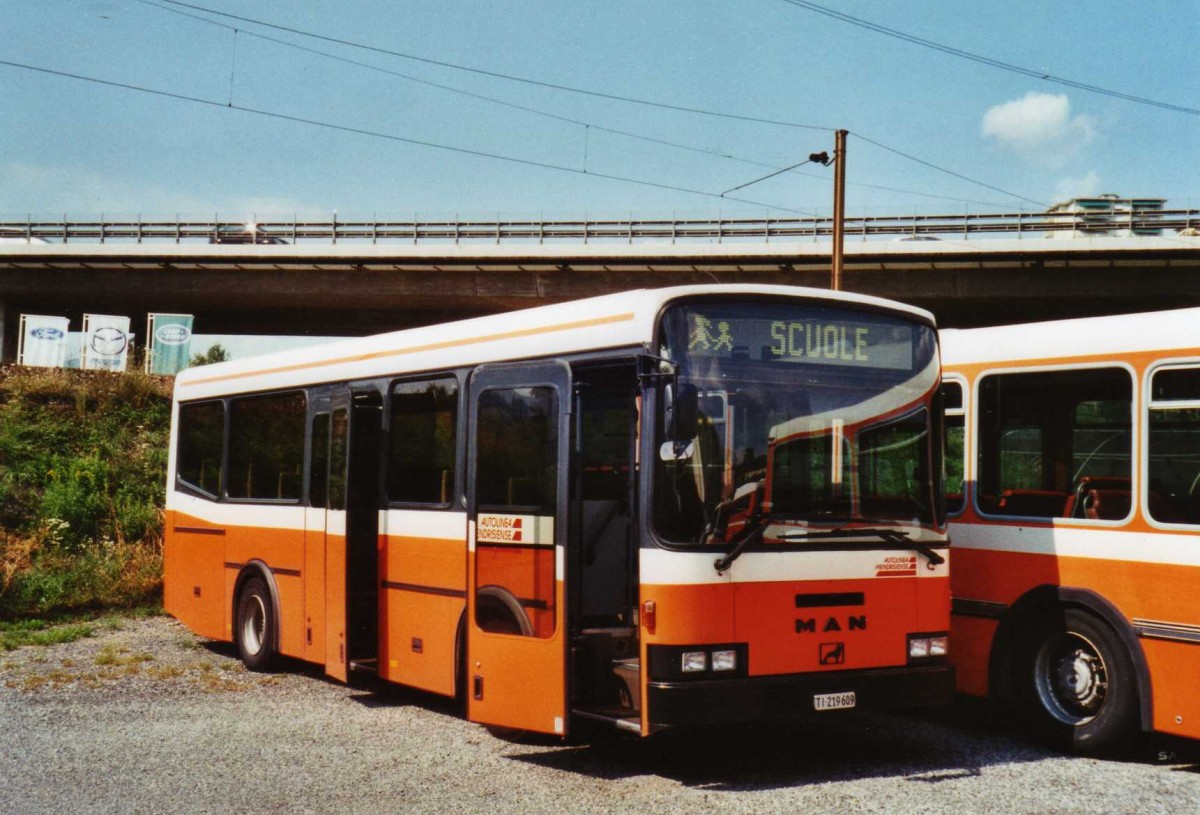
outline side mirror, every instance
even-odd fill
[[[674,462],[690,460],[694,454],[694,444],[690,442],[672,441],[666,441],[660,446],[659,455],[661,460],[667,462]]]
[[[667,383],[663,388],[664,429],[666,437],[673,441],[687,442],[696,437],[698,431],[699,415],[699,395],[695,385]]]

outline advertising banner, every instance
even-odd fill
[[[154,374],[174,375],[188,366],[192,335],[193,315],[153,313],[149,315],[148,335],[147,372]]]
[[[22,314],[20,320],[20,332],[18,354],[18,364],[42,367],[64,367],[66,360],[69,319],[64,317]]]
[[[84,314],[83,368],[93,370],[125,371],[130,345],[130,321],[129,317]]]

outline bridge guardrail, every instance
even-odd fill
[[[817,239],[833,235],[833,222],[831,217],[782,218],[494,220],[261,221],[253,225],[258,234],[291,242],[462,243],[629,242],[738,242]],[[983,237],[1041,235],[1053,237],[1065,234],[1082,237],[1190,234],[1200,233],[1200,209],[1174,209],[1120,212],[1088,213],[1009,212],[850,217],[845,220],[846,240],[966,240]],[[207,242],[220,231],[248,226],[244,222],[220,220],[205,221],[157,220],[33,220],[0,222],[0,242],[24,239],[41,243],[100,242]]]

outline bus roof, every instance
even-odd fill
[[[968,364],[1042,360],[1079,359],[1120,354],[1175,349],[1200,348],[1200,307],[1166,311],[1072,319],[970,329],[943,329],[940,333],[942,361],[947,368]]]
[[[351,381],[410,372],[453,369],[460,366],[643,345],[651,341],[656,318],[666,303],[685,296],[758,294],[798,296],[894,310],[934,324],[932,315],[925,310],[877,297],[805,287],[740,284],[722,284],[639,290],[323,344],[188,369],[176,377],[175,399],[182,400],[202,399],[226,394],[289,388],[326,382]]]

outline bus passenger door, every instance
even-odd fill
[[[347,515],[346,510],[349,452],[350,394],[334,394],[331,403],[325,546],[324,614],[325,618],[325,674],[344,682],[348,680],[347,601]]]
[[[550,361],[530,364],[481,366],[471,377],[469,389],[468,504],[468,572],[466,692],[469,720],[486,724],[561,735],[566,734],[568,694],[566,666],[567,640],[565,587],[568,489],[568,451],[570,438],[571,372],[565,361]]]

